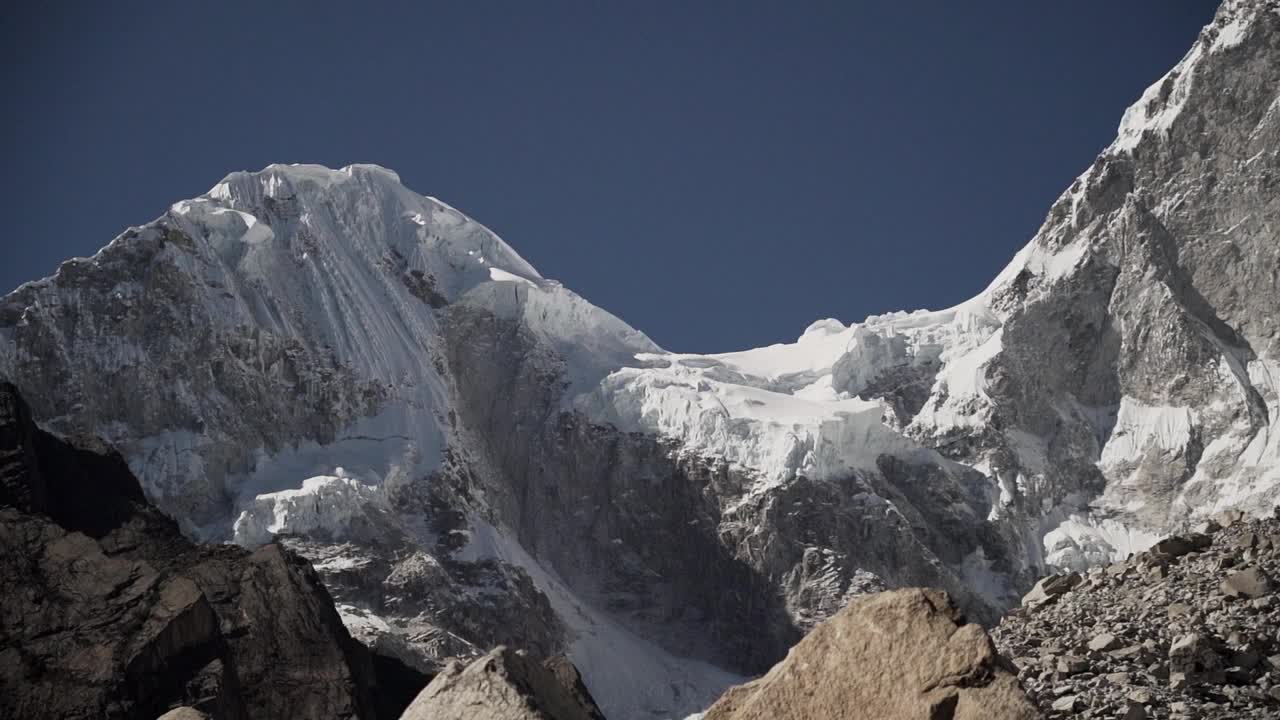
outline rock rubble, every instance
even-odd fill
[[[1083,574],[1058,575],[1042,579],[1019,607],[1007,615],[992,633],[998,648],[1013,661],[1030,696],[1048,717],[1198,720],[1249,718],[1280,718],[1280,601],[1275,580],[1280,577],[1280,516],[1249,521],[1233,511],[1197,527],[1197,532],[1166,538],[1146,552]]]

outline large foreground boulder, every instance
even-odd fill
[[[603,720],[603,716],[572,664],[560,656],[540,663],[522,653],[501,646],[468,665],[453,661],[423,690],[406,711],[401,720],[472,720],[478,718],[489,720]]]
[[[790,651],[787,657],[762,678],[730,689],[705,713],[705,720],[815,720],[824,718],[894,720],[1030,719],[1037,716],[1012,673],[1000,659],[987,633],[977,624],[967,624],[944,591],[924,589],[905,589],[866,596],[853,602],[808,635]]]
[[[58,438],[36,427],[15,388],[0,383],[0,587],[0,718],[154,718],[177,706],[226,720],[245,718],[395,718],[404,707],[384,704],[370,653],[349,636],[330,598],[310,564],[275,544],[251,552],[235,546],[197,546],[182,536],[177,525],[149,504],[124,460],[99,440]]]

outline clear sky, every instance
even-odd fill
[[[49,273],[66,257],[90,254],[128,226],[150,221],[175,201],[203,193],[230,171],[280,162],[375,162],[397,170],[408,187],[451,203],[492,228],[538,268],[676,351],[723,351],[794,339],[815,318],[855,321],[876,312],[951,305],[979,291],[1034,233],[1051,203],[1112,139],[1122,111],[1183,55],[1217,3],[1197,0],[803,2],[702,0],[375,2],[271,2],[66,2],[14,4],[0,19],[6,160],[0,196],[5,228],[0,254],[0,292]]]

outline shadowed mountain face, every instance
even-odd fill
[[[478,657],[498,643],[570,655],[605,713],[614,719],[696,711],[739,677],[769,668],[801,634],[868,589],[909,585],[941,586],[976,619],[993,620],[1047,567],[1082,567],[1140,551],[1158,537],[1223,507],[1269,512],[1280,492],[1280,246],[1274,242],[1280,207],[1280,15],[1274,2],[1229,0],[1179,64],[1124,114],[1117,138],[1053,205],[1040,231],[984,292],[951,309],[882,315],[852,325],[820,319],[793,343],[708,356],[672,353],[532,268],[507,243],[448,205],[405,189],[384,167],[277,166],[229,176],[201,197],[177,203],[160,218],[0,300],[0,370],[31,399],[35,417],[59,433],[93,432],[118,446],[148,497],[196,537],[256,546],[279,538],[314,561],[353,634],[430,674],[446,656]],[[632,671],[620,680],[603,659],[621,657]]]
[[[349,637],[318,578],[307,562],[273,544],[251,552],[233,546],[199,547],[182,537],[176,525],[148,504],[123,458],[98,441],[66,441],[41,431],[32,422],[25,403],[11,385],[0,385],[0,559],[7,584],[0,612],[0,715],[27,718],[112,718],[155,717],[176,705],[195,706],[220,718],[279,717],[397,717],[422,684],[384,699],[380,679],[390,686],[416,674],[400,665],[381,665],[377,675],[369,652]]]

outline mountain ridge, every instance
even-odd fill
[[[952,308],[813,323],[795,342],[722,354],[669,353],[612,315],[541,275],[495,234],[444,203],[405,190],[394,173],[376,166],[270,166],[257,173],[233,173],[200,198],[175,203],[159,221],[124,233],[91,260],[68,261],[52,278],[24,285],[0,301],[0,372],[23,388],[41,421],[60,431],[96,431],[121,448],[152,499],[197,537],[255,545],[277,536],[306,549],[352,623],[426,661],[501,641],[569,651],[609,717],[696,710],[737,676],[766,669],[807,629],[868,588],[940,585],[976,616],[990,621],[1048,567],[1073,568],[1118,559],[1219,508],[1271,509],[1279,494],[1280,258],[1273,243],[1280,140],[1278,3],[1230,1],[1224,4],[1185,58],[1126,112],[1116,139],[1052,206],[1040,230],[981,294]],[[622,647],[635,662],[634,687],[620,687],[589,661]],[[521,637],[490,637],[489,624],[512,626]]]

